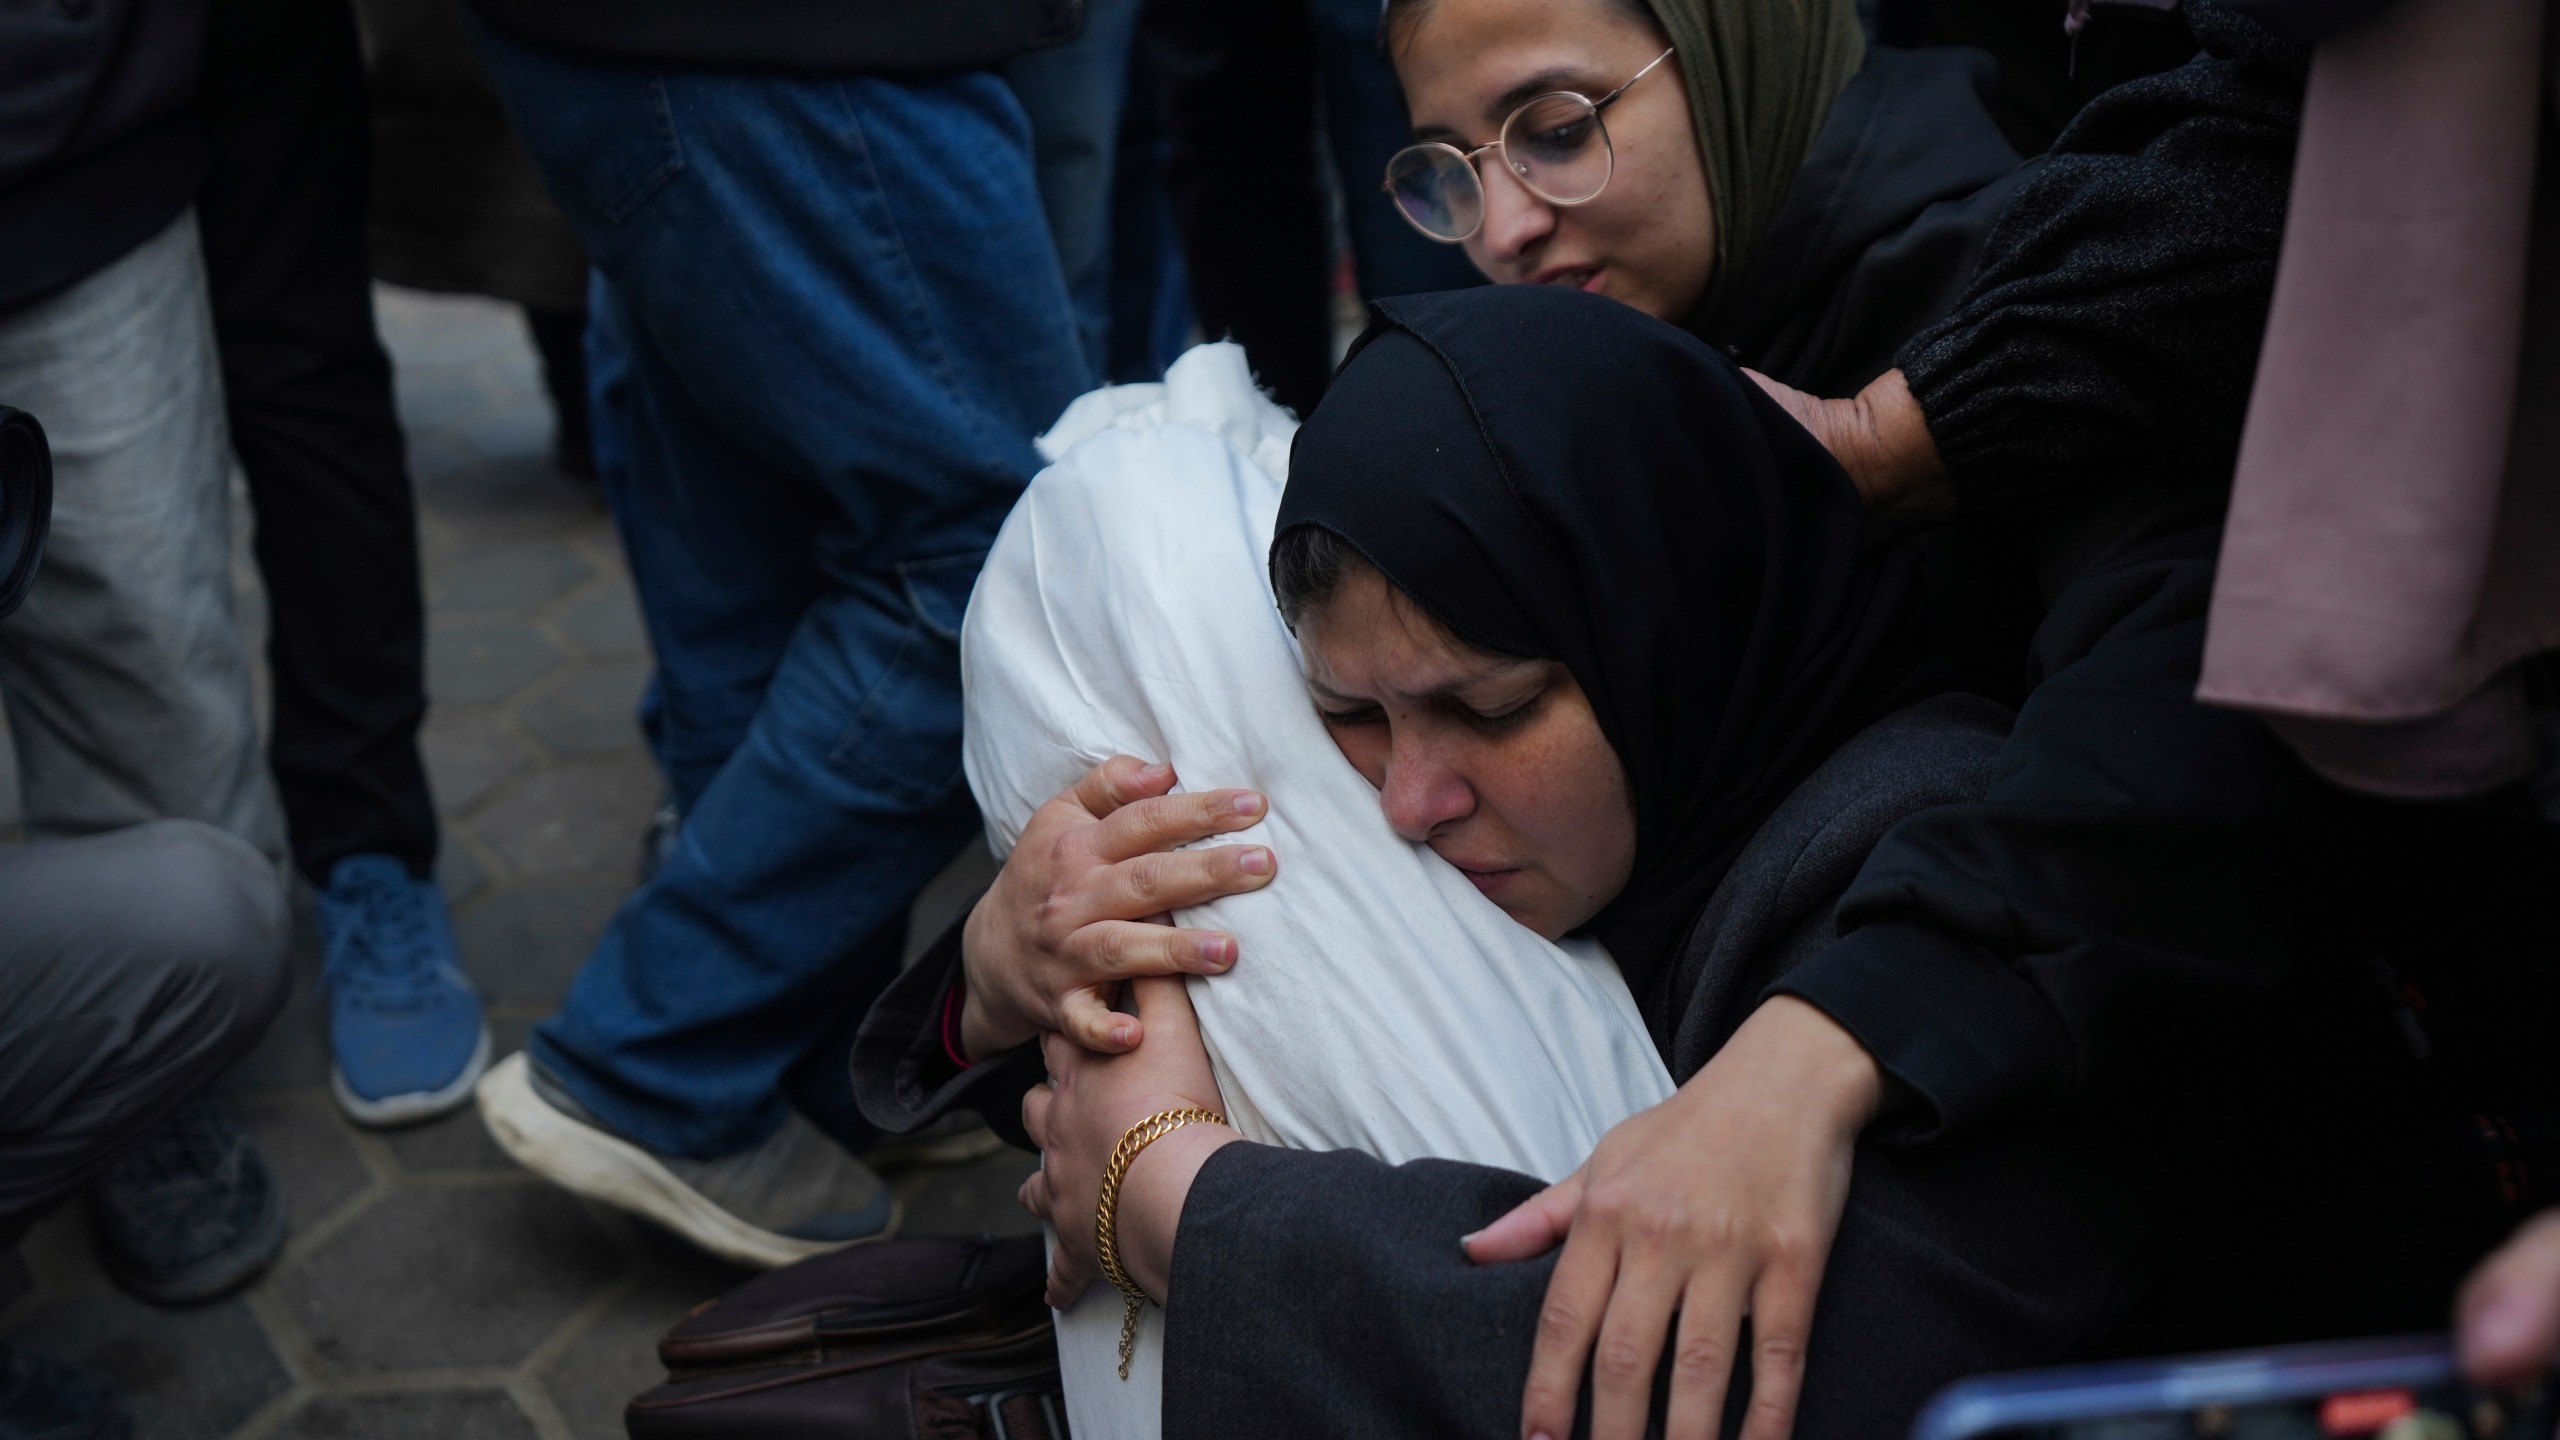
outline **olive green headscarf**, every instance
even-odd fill
[[[1744,274],[1835,101],[1863,62],[1865,42],[1852,0],[1646,0],[1677,54],[1706,171],[1717,231],[1717,262],[1708,289],[1689,327],[1698,328],[1721,308],[1738,276]]]

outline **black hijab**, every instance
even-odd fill
[[[1829,454],[1731,363],[1694,336],[1613,301],[1555,287],[1513,285],[1382,300],[1328,393],[1298,433],[1276,532],[1314,525],[1336,533],[1457,636],[1489,652],[1561,661],[1579,682],[1626,770],[1638,822],[1631,882],[1591,923],[1642,999],[1759,823],[1829,754],[1868,723],[1929,689],[1913,568],[1902,552],[1866,553],[1859,497]]]

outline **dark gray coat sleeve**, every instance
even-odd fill
[[[867,1119],[891,1133],[907,1133],[955,1109],[976,1111],[996,1133],[1020,1148],[1032,1149],[1021,1123],[1021,1096],[1046,1077],[1036,1044],[1027,1044],[964,1069],[954,1064],[945,1047],[941,1024],[953,989],[962,978],[960,942],[970,907],[965,905],[947,930],[879,996],[859,1028],[851,1056],[853,1090]]]
[[[1204,1164],[1183,1212],[1169,1289],[1163,1434],[1170,1440],[1335,1437],[1517,1437],[1520,1398],[1553,1258],[1481,1267],[1466,1260],[1458,1241],[1541,1188],[1527,1175],[1440,1160],[1392,1166],[1356,1152],[1306,1152],[1235,1143]],[[1863,1148],[1818,1307],[1796,1440],[1867,1440],[1901,1434],[1926,1397],[1956,1377],[2081,1354],[2121,1316],[2154,1231],[2156,1161],[2140,1149],[2055,1130],[2023,1131],[1948,1157]],[[1727,1412],[1730,1435],[1749,1384],[1741,1374]]]

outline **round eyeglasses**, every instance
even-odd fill
[[[1481,227],[1486,194],[1476,161],[1488,151],[1498,151],[1511,174],[1535,197],[1558,206],[1578,205],[1598,197],[1612,176],[1615,154],[1600,112],[1677,51],[1675,46],[1655,57],[1620,86],[1596,100],[1565,90],[1533,96],[1509,115],[1494,142],[1467,151],[1441,141],[1417,143],[1398,151],[1389,161],[1383,186],[1404,218],[1429,239],[1449,243],[1465,241]]]

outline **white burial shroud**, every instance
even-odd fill
[[[1264,823],[1212,843],[1264,842],[1280,856],[1277,878],[1267,889],[1178,913],[1179,923],[1234,933],[1241,961],[1228,975],[1189,982],[1228,1115],[1249,1140],[1304,1149],[1356,1148],[1395,1163],[1436,1156],[1499,1166],[1554,1180],[1578,1167],[1607,1128],[1673,1090],[1620,974],[1596,943],[1552,944],[1512,921],[1449,864],[1390,830],[1373,789],[1344,759],[1316,716],[1265,568],[1295,421],[1254,389],[1240,348],[1221,343],[1192,349],[1159,385],[1112,387],[1079,398],[1040,445],[1052,460],[1007,519],[977,584],[963,628],[967,774],[997,856],[1007,854],[1035,809],[1114,753],[1170,760],[1186,788],[1252,787],[1271,799]],[[1070,1425],[1084,1440],[1158,1435],[1162,1376],[1162,1313],[1149,1307],[1129,1380],[1116,1377],[1121,1297],[1099,1282],[1059,1322]]]

